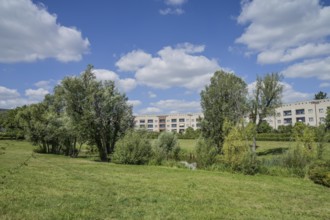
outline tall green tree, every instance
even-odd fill
[[[0,133],[1,131],[6,133],[6,135],[16,139],[23,139],[24,137],[24,130],[22,126],[21,127],[17,119],[17,115],[20,110],[25,107],[17,107],[16,109],[12,109],[7,111],[4,111],[0,112]]]
[[[326,99],[327,97],[327,93],[325,93],[321,91],[317,93],[316,93],[314,97],[315,100]]]
[[[132,107],[127,104],[127,97],[116,89],[113,81],[97,81],[92,71],[94,66],[89,65],[83,74],[77,77],[69,77],[65,78],[57,89],[57,91],[63,95],[66,106],[66,111],[80,137],[84,137],[89,144],[95,144],[98,149],[101,161],[108,161],[108,154],[112,153],[114,149],[116,141],[124,134],[126,130],[133,127],[134,121],[132,114]]]
[[[253,123],[256,124],[256,130],[261,126],[263,121],[267,116],[275,114],[275,109],[281,105],[281,98],[283,89],[283,85],[281,84],[282,76],[278,73],[269,73],[262,77],[257,77],[257,79],[253,95],[251,102],[251,118]],[[256,147],[256,141],[254,136],[254,138],[252,150],[255,151]]]
[[[206,86],[204,90],[202,90],[201,95],[201,105],[204,116],[201,125],[201,131],[204,138],[207,138],[212,140],[220,153],[223,145],[225,135],[223,126],[226,119],[227,120],[235,124],[243,117],[246,111],[246,103],[247,85],[243,80],[232,73],[221,71],[216,71],[211,79],[210,85]]]
[[[327,108],[327,109],[325,121],[325,126],[328,131],[330,131],[330,107]]]

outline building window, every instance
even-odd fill
[[[280,124],[281,124],[281,120],[277,120],[277,123]]]
[[[140,128],[145,128],[145,125],[140,125]]]
[[[152,119],[148,119],[147,123],[148,122],[149,123],[153,123],[153,120]]]
[[[325,122],[325,118],[324,117],[320,117],[320,123],[324,123]]]
[[[160,118],[159,123],[165,123],[165,119],[161,119]]]
[[[148,128],[153,128],[153,125],[152,124],[148,124]]]
[[[145,120],[140,120],[140,123],[145,123]]]
[[[179,129],[179,133],[184,133],[185,129]]]
[[[296,111],[296,115],[300,115],[305,114],[305,110],[303,109],[297,109]]]
[[[159,128],[165,128],[165,124],[161,124],[160,123]]]
[[[170,125],[167,125],[167,127],[170,127]]]
[[[170,120],[167,120],[167,122],[170,122]]]
[[[286,110],[288,111],[284,111],[283,114],[285,116],[291,116],[292,115],[292,111],[290,110]]]
[[[174,128],[172,127],[177,127],[177,124],[172,124],[171,127]]]
[[[156,123],[159,121],[155,120],[155,124]]]
[[[192,122],[194,122],[194,119],[191,119]]]
[[[177,122],[177,119],[171,119],[171,122]]]
[[[324,113],[324,109],[322,108],[320,108],[319,111],[319,113]]]
[[[292,118],[285,118],[284,120],[284,124],[292,124]]]
[[[189,122],[189,119],[186,119],[187,122]]]
[[[179,121],[180,122],[185,122],[185,119],[184,118],[180,118]]]
[[[280,111],[279,113],[278,111],[276,114],[277,117],[280,117],[281,115]]]
[[[297,117],[296,120],[298,122],[305,122],[305,117]]]
[[[314,122],[314,121],[313,117],[309,117],[309,122]]]
[[[311,114],[313,113],[313,109],[308,109],[308,113]]]
[[[200,123],[197,123],[196,126],[198,128],[201,126]]]
[[[157,128],[157,125],[155,125],[155,128]]]
[[[185,124],[179,124],[180,129],[181,128],[184,128],[185,126]]]

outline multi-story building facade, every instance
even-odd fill
[[[327,108],[330,108],[330,99],[324,99],[320,100],[303,101],[294,103],[284,104],[280,107],[275,109],[275,115],[267,117],[266,120],[272,127],[276,129],[282,125],[293,125],[297,122],[302,122],[309,125],[314,126],[318,126],[324,122],[326,116]]]
[[[274,129],[278,129],[279,126],[284,125],[293,125],[297,122],[302,122],[309,125],[314,126],[318,126],[324,122],[326,116],[327,108],[330,108],[330,99],[324,99],[320,100],[303,101],[294,103],[284,104],[280,107],[276,108],[275,115],[269,116],[265,119]],[[200,127],[200,121],[203,117],[203,113],[194,113],[190,114],[177,114],[155,115],[140,115],[135,117],[135,128],[143,128],[152,131],[160,132],[161,131],[165,131],[184,132],[189,126],[195,130]],[[250,121],[247,115],[245,118],[246,122]]]
[[[189,127],[193,128],[195,130],[200,127],[199,119],[204,117],[202,113],[192,113],[190,114],[177,114],[155,115],[143,115],[135,116],[135,127],[137,128],[146,129],[150,131],[160,132],[162,131],[166,131],[183,132]]]

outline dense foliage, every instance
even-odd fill
[[[216,71],[211,79],[210,85],[206,86],[204,90],[202,90],[201,95],[201,105],[204,116],[201,125],[201,131],[204,138],[208,138],[212,140],[217,147],[219,153],[221,151],[225,134],[224,135],[223,127],[225,120],[227,120],[233,123],[237,123],[243,117],[246,112],[246,103],[247,85],[243,80],[232,73],[228,73],[223,71]]]
[[[316,161],[316,162],[312,164],[309,168],[308,175],[311,180],[316,183],[319,184],[329,187],[330,187],[330,161]]]
[[[46,96],[42,102],[19,108],[8,112],[4,125],[6,132],[15,132],[16,136],[21,135],[20,131],[25,134],[26,138],[39,147],[38,151],[45,153],[65,154],[73,157],[77,156],[82,145],[86,143],[97,147],[101,161],[108,161],[108,155],[112,153],[118,139],[124,135],[126,130],[133,127],[132,107],[127,104],[127,98],[116,89],[114,82],[110,81],[97,81],[93,72],[93,67],[89,65],[81,75],[64,78],[59,85],[55,87],[54,94]]]
[[[218,156],[218,151],[216,146],[213,141],[209,140],[211,139],[207,139],[200,137],[202,138],[199,138],[196,144],[196,149],[197,159],[196,157],[198,167],[200,168],[204,168],[208,167],[212,165],[216,162],[217,154]]]
[[[147,135],[146,131],[140,130],[136,131],[131,131],[127,132],[125,136],[117,142],[115,150],[112,159],[113,162],[123,164],[135,164],[139,165],[148,163],[152,155],[152,149],[150,141],[147,139]]]
[[[314,95],[314,99],[316,100],[325,99],[327,98],[327,93],[321,91],[319,92],[318,93]]]
[[[177,137],[175,133],[169,132],[162,132],[154,142],[153,146],[154,156],[154,163],[159,164],[161,164],[163,160],[167,160],[171,159],[178,160],[179,158],[180,149]]]

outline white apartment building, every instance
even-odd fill
[[[330,108],[330,99],[324,99],[320,100],[303,101],[294,103],[284,104],[280,107],[276,108],[275,115],[267,117],[266,120],[273,128],[277,129],[281,125],[293,125],[297,122],[302,122],[306,124],[313,126],[318,126],[324,122],[326,116],[327,108]]]
[[[155,115],[141,115],[135,116],[135,128],[147,129],[147,130],[156,132],[165,131],[183,132],[189,127],[193,128],[195,130],[200,127],[200,123],[199,122],[200,118],[204,118],[202,113],[192,113],[190,114],[177,114]]]
[[[327,108],[330,108],[330,99],[324,99],[320,100],[303,101],[294,103],[284,104],[280,107],[276,108],[275,115],[269,116],[265,119],[274,129],[278,129],[278,126],[285,125],[293,125],[297,122],[302,122],[309,125],[314,126],[318,126],[324,122],[326,116]],[[157,132],[164,131],[184,132],[188,127],[192,127],[195,130],[200,127],[200,119],[204,117],[202,113],[192,113],[190,114],[177,114],[155,115],[143,115],[135,116],[135,128],[143,128],[148,130]],[[245,119],[248,123],[249,117],[246,115]]]

